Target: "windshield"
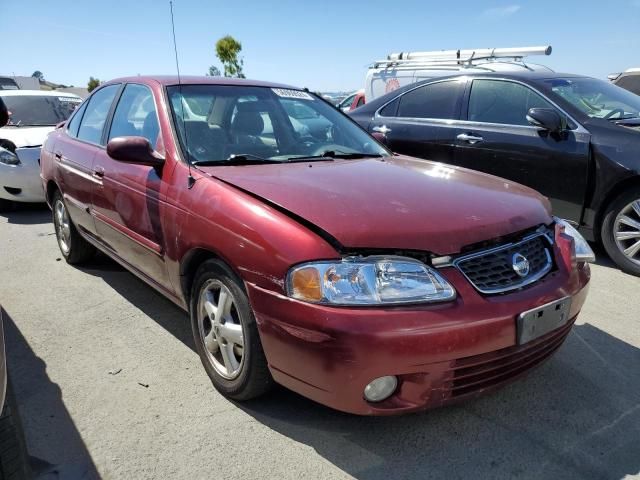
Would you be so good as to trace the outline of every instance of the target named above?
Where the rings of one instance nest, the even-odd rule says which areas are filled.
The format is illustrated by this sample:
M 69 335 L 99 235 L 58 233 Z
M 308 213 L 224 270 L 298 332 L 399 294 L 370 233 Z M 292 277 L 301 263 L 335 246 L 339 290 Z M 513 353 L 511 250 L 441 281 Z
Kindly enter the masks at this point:
M 326 102 L 304 91 L 262 87 L 248 87 L 213 85 L 185 85 L 168 87 L 171 108 L 181 145 L 191 162 L 223 163 L 237 157 L 274 162 L 314 157 L 319 158 L 347 156 L 386 156 L 391 154 L 366 133 Z
M 640 111 L 640 97 L 630 92 L 605 81 L 589 78 L 555 78 L 545 80 L 546 85 L 555 93 L 587 115 L 593 118 L 600 118 L 614 120 L 639 117 Z
M 46 126 L 55 125 L 66 120 L 81 102 L 81 99 L 76 97 L 56 96 L 46 96 L 31 95 L 27 96 L 2 96 L 3 100 L 10 114 L 8 126 Z

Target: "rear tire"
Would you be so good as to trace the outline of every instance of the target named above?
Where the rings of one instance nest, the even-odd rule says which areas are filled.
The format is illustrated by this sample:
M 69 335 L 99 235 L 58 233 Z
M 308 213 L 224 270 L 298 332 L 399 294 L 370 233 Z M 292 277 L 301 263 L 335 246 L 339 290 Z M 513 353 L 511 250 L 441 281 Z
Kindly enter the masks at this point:
M 60 250 L 67 263 L 72 264 L 79 264 L 93 257 L 95 253 L 95 247 L 86 241 L 78 232 L 69 215 L 63 198 L 59 190 L 54 193 L 52 205 L 53 220 L 56 236 Z
M 633 275 L 640 276 L 640 188 L 633 188 L 624 192 L 610 203 L 606 210 L 602 225 L 601 236 L 603 245 L 612 260 L 624 271 Z
M 208 260 L 201 265 L 196 273 L 191 293 L 190 313 L 193 335 L 197 350 L 206 371 L 216 389 L 226 397 L 239 401 L 245 401 L 259 396 L 267 392 L 272 386 L 273 382 L 262 347 L 255 319 L 241 280 L 222 262 L 215 260 Z

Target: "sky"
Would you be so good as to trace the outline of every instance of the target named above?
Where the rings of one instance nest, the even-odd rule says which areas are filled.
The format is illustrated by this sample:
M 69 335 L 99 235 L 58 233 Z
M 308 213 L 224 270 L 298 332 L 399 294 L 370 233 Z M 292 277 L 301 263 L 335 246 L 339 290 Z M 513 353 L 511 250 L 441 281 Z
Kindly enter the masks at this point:
M 323 91 L 348 91 L 363 87 L 367 65 L 393 52 L 404 51 L 552 45 L 553 53 L 548 57 L 530 57 L 530 61 L 547 65 L 555 70 L 604 78 L 611 73 L 640 66 L 640 0 L 471 1 L 387 0 L 262 1 L 174 0 L 174 16 L 181 74 L 205 75 L 210 65 L 220 66 L 213 47 L 218 38 L 230 34 L 241 42 L 246 77 L 272 81 Z M 98 2 L 91 0 L 0 0 L 1 41 L 0 46 L 0 74 L 30 75 L 39 69 L 48 81 L 84 87 L 91 76 L 104 80 L 136 74 L 174 74 L 176 70 L 168 0 L 112 0 Z

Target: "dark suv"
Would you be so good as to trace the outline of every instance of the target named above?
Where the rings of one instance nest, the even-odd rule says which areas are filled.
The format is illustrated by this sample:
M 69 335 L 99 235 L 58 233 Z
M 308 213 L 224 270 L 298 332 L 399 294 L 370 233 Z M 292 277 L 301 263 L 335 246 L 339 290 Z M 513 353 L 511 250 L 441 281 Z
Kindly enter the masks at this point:
M 395 152 L 483 171 L 533 187 L 549 197 L 556 215 L 573 222 L 590 241 L 601 241 L 614 262 L 627 272 L 640 276 L 640 97 L 607 82 L 582 76 L 544 72 L 474 74 L 435 78 L 409 85 L 374 100 L 351 113 L 354 120 L 387 144 Z

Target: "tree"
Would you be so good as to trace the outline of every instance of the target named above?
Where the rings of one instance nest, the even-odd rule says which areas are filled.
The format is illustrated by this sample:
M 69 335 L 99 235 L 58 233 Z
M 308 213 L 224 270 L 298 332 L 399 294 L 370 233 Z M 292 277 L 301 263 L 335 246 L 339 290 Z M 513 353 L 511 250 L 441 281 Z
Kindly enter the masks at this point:
M 221 76 L 220 71 L 217 67 L 212 65 L 212 66 L 209 67 L 209 70 L 207 76 L 213 76 L 217 77 Z
M 44 76 L 42 72 L 38 70 L 35 70 L 31 76 L 37 79 L 39 80 L 37 81 L 43 82 L 44 80 Z
M 92 77 L 90 77 L 87 87 L 88 91 L 91 92 L 100 85 L 100 80 L 96 78 Z
M 215 46 L 216 50 L 216 54 L 222 63 L 224 68 L 224 77 L 230 77 L 245 78 L 242 70 L 243 68 L 243 60 L 238 58 L 238 55 L 242 49 L 241 43 L 229 35 L 221 38 L 217 41 Z

